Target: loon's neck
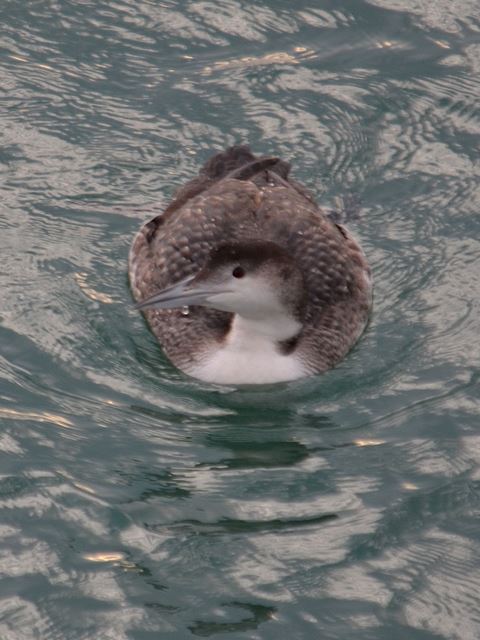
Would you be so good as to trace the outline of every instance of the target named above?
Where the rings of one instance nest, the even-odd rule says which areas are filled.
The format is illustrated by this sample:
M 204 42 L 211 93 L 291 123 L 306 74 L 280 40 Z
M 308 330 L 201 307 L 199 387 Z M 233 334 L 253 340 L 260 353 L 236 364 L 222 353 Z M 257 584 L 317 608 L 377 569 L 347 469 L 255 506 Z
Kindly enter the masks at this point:
M 225 338 L 225 340 L 231 344 L 237 344 L 243 348 L 248 347 L 248 343 L 260 340 L 270 342 L 274 344 L 291 339 L 298 335 L 302 328 L 302 324 L 292 316 L 279 311 L 268 318 L 258 317 L 248 317 L 238 314 L 234 314 L 230 329 Z
M 283 353 L 280 344 L 283 341 L 289 340 L 298 335 L 302 327 L 299 321 L 287 315 L 279 314 L 268 321 L 260 319 L 248 318 L 235 314 L 229 331 L 221 344 L 210 352 L 205 353 L 203 358 L 191 371 L 192 375 L 206 381 L 228 384 L 252 384 L 271 383 L 291 380 L 306 376 L 305 367 L 295 351 L 288 354 Z

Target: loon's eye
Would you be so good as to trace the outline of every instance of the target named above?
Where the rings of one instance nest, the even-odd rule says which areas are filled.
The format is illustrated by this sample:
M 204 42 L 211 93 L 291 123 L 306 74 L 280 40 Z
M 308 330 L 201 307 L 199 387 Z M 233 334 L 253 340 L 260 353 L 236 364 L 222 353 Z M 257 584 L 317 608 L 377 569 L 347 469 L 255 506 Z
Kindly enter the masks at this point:
M 233 277 L 237 278 L 241 278 L 244 277 L 245 273 L 245 270 L 240 266 L 238 266 L 234 268 L 232 272 Z

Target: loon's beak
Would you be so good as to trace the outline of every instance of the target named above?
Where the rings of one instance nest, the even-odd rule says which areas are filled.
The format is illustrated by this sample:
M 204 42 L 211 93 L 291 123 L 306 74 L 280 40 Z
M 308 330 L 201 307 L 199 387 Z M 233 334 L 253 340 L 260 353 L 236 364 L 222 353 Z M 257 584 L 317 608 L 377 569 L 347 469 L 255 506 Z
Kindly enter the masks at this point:
M 214 285 L 206 286 L 199 285 L 191 287 L 189 286 L 196 276 L 189 276 L 175 284 L 162 290 L 150 297 L 136 304 L 134 308 L 138 310 L 155 309 L 170 309 L 184 306 L 197 305 L 210 306 L 210 297 L 219 294 L 227 292 L 227 288 L 221 288 Z

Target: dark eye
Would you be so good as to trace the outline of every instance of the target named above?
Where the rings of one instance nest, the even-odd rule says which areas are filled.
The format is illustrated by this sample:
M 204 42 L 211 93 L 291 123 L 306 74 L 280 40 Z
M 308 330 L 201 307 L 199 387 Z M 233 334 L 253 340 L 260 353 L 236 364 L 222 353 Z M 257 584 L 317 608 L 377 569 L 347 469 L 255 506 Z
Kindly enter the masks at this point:
M 238 266 L 234 268 L 232 272 L 233 277 L 237 278 L 241 278 L 244 277 L 245 273 L 245 270 L 240 266 Z

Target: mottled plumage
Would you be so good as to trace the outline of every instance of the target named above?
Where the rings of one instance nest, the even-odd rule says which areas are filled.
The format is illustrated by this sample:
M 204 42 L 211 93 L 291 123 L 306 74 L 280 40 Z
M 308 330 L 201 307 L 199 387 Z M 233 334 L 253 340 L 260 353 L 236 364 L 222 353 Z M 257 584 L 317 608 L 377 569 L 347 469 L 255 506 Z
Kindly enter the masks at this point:
M 345 227 L 335 223 L 321 210 L 307 191 L 289 177 L 289 164 L 275 158 L 256 158 L 247 147 L 238 146 L 212 157 L 200 171 L 199 175 L 179 190 L 165 212 L 143 225 L 132 243 L 129 265 L 130 283 L 135 300 L 140 301 L 202 269 L 210 258 L 211 252 L 226 242 L 232 243 L 264 240 L 275 243 L 287 251 L 303 274 L 305 300 L 301 333 L 289 345 L 278 344 L 279 351 L 293 351 L 302 363 L 305 375 L 325 371 L 343 358 L 361 334 L 368 319 L 372 293 L 369 267 L 358 244 Z M 231 325 L 233 314 L 194 305 L 185 316 L 180 309 L 146 309 L 145 315 L 166 354 L 177 367 L 189 373 L 204 355 L 222 345 Z

